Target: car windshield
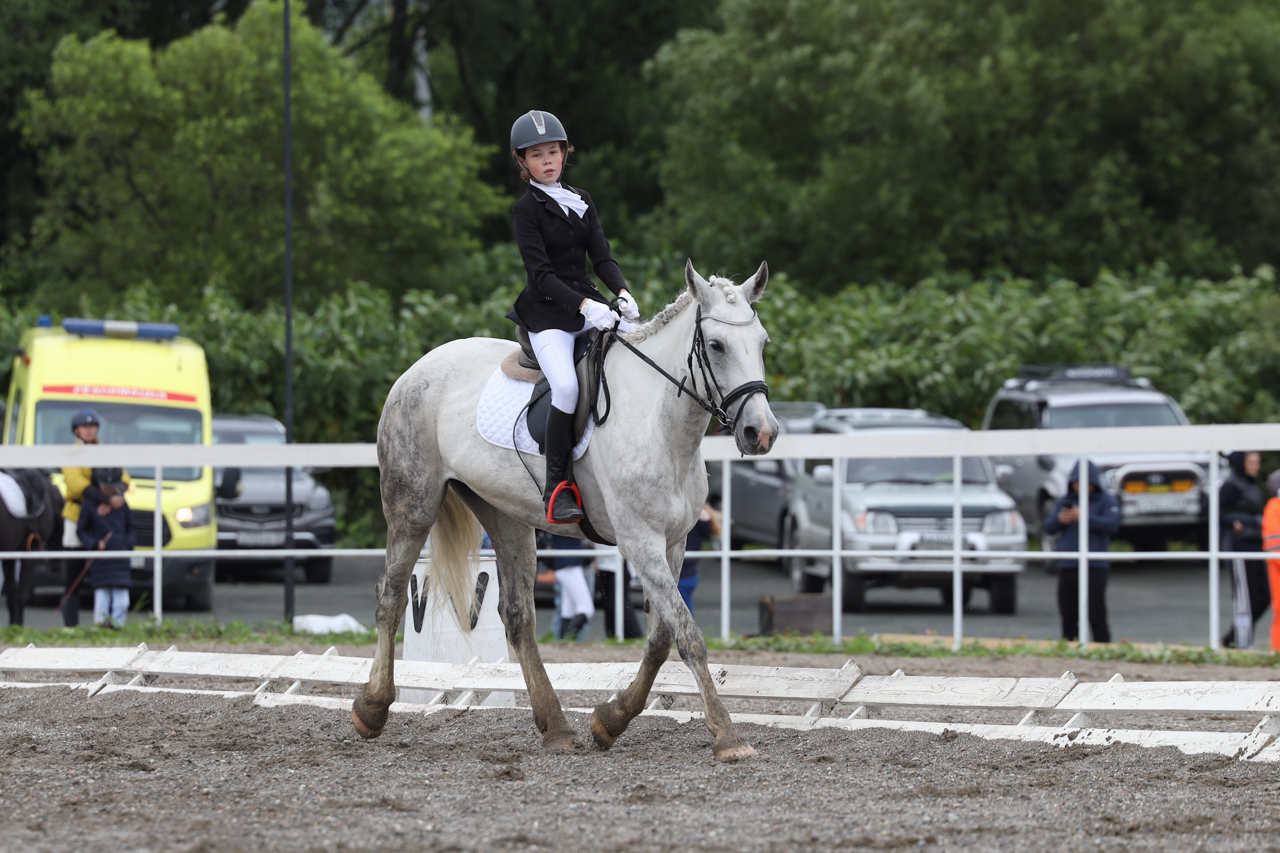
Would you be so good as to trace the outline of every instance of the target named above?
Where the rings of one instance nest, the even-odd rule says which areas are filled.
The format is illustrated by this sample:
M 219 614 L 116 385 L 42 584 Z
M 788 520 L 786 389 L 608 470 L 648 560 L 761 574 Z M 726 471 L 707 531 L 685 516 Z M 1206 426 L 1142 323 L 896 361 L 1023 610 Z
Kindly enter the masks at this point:
M 868 484 L 879 483 L 928 484 L 953 482 L 953 462 L 951 458 L 909 458 L 849 459 L 847 482 Z M 986 484 L 990 482 L 986 466 L 981 459 L 967 458 L 962 461 L 962 477 L 964 483 Z
M 197 410 L 127 403 L 95 402 L 89 405 L 82 401 L 65 401 L 45 400 L 37 402 L 35 416 L 35 443 L 40 444 L 72 444 L 75 440 L 70 428 L 72 416 L 86 408 L 92 408 L 102 421 L 98 438 L 101 444 L 203 444 L 203 422 L 201 413 Z M 200 467 L 164 467 L 164 478 L 191 482 L 200 478 Z M 154 479 L 154 468 L 131 467 L 128 472 L 132 478 Z
M 1165 403 L 1132 403 L 1128 404 L 1115 404 L 1054 407 L 1049 410 L 1049 427 L 1055 429 L 1121 427 L 1156 426 L 1175 426 L 1183 424 L 1173 407 Z
M 230 427 L 215 423 L 213 440 L 215 444 L 272 445 L 285 445 L 285 439 L 283 432 Z M 270 467 L 268 468 L 242 468 L 242 475 L 247 476 L 267 476 L 284 477 L 284 467 Z M 295 470 L 295 477 L 302 472 Z

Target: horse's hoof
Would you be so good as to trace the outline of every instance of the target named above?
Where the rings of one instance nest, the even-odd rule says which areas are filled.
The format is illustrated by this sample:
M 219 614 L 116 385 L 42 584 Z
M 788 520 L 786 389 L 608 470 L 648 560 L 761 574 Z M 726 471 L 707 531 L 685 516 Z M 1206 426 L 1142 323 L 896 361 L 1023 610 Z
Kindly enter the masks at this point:
M 616 736 L 609 733 L 597 715 L 594 711 L 590 719 L 590 726 L 595 744 L 602 750 L 607 750 L 613 745 L 616 740 Z
M 358 735 L 362 738 L 367 740 L 377 738 L 382 732 L 382 728 L 372 729 L 365 725 L 354 709 L 352 712 L 352 719 L 353 725 Z
M 757 753 L 752 746 L 743 740 L 739 739 L 735 739 L 735 743 L 732 745 L 714 748 L 714 753 L 717 758 L 738 760 L 754 757 Z
M 556 751 L 572 751 L 578 748 L 578 744 L 575 734 L 571 731 L 563 731 L 559 732 L 550 732 L 545 735 L 543 741 L 543 748 Z

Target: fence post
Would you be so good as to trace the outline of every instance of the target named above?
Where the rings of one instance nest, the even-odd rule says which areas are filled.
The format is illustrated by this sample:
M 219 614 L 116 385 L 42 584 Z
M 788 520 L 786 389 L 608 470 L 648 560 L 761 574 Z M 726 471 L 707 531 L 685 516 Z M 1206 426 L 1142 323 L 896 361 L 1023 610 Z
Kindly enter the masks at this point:
M 627 577 L 625 561 L 619 551 L 615 548 L 615 555 L 614 608 L 616 637 L 619 642 L 625 641 L 625 614 L 624 597 L 630 593 L 627 587 Z
M 1079 460 L 1079 474 L 1077 482 L 1077 504 L 1080 514 L 1078 525 L 1078 639 L 1080 648 L 1087 649 L 1090 641 L 1088 611 L 1089 583 L 1089 496 L 1088 459 L 1083 454 Z
M 730 637 L 730 584 L 731 558 L 729 554 L 731 547 L 731 511 L 732 507 L 731 484 L 731 460 L 725 459 L 722 463 L 722 497 L 721 572 L 721 599 L 720 603 L 721 615 L 721 638 L 727 642 Z
M 153 559 L 153 611 L 156 625 L 162 624 L 163 618 L 162 590 L 163 582 L 162 554 L 164 517 L 162 509 L 163 501 L 163 468 L 157 465 L 154 474 L 155 495 L 153 545 L 154 552 Z
M 1208 500 L 1209 512 L 1208 527 L 1210 556 L 1209 561 L 1209 604 L 1210 608 L 1209 631 L 1209 647 L 1215 651 L 1220 650 L 1220 563 L 1218 555 L 1220 548 L 1219 464 L 1218 451 L 1214 450 L 1210 452 L 1209 471 L 1209 491 Z
M 832 479 L 833 497 L 832 520 L 832 548 L 831 585 L 833 602 L 832 607 L 832 631 L 833 643 L 840 644 L 842 637 L 843 596 L 843 565 L 841 552 L 843 548 L 842 534 L 843 504 L 844 459 L 832 459 L 833 465 Z
M 952 650 L 957 653 L 962 648 L 963 636 L 963 575 L 962 562 L 963 534 L 962 495 L 963 480 L 962 475 L 963 458 L 958 455 L 953 457 L 952 557 L 953 561 L 952 593 L 953 597 L 953 637 Z

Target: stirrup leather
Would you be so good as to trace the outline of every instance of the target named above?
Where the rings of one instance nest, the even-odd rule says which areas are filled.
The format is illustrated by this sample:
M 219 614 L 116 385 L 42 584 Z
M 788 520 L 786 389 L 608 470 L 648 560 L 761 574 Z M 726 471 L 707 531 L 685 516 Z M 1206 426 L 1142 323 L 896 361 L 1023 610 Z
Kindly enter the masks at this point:
M 547 501 L 546 507 L 547 511 L 546 521 L 551 524 L 567 524 L 578 523 L 583 517 L 581 496 L 576 484 L 566 480 L 561 482 L 555 487 Z M 576 518 L 557 521 L 552 517 L 556 501 L 563 490 L 572 493 L 578 512 Z

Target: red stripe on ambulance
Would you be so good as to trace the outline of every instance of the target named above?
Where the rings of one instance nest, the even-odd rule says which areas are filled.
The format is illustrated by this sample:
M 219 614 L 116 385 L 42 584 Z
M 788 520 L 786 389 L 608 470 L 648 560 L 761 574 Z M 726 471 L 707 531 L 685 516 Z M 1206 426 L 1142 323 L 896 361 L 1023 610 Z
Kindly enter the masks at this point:
M 83 396 L 124 398 L 139 400 L 195 403 L 197 396 L 161 390 L 121 386 L 91 385 L 67 385 L 59 386 L 47 385 L 43 387 L 44 393 Z

